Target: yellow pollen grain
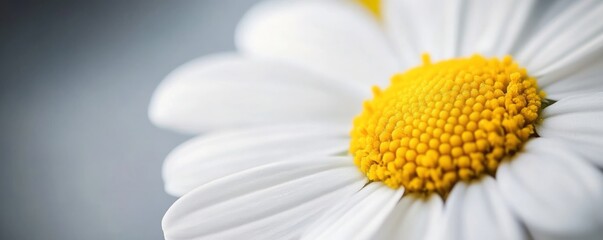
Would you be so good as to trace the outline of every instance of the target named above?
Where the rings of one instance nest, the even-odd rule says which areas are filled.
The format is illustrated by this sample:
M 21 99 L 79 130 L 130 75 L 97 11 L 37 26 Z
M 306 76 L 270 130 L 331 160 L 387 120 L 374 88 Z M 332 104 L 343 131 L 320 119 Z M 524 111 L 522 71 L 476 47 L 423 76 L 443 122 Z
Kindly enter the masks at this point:
M 373 88 L 374 98 L 365 102 L 362 113 L 354 119 L 349 152 L 354 156 L 354 162 L 370 181 L 380 181 L 393 188 L 405 187 L 406 191 L 412 193 L 426 193 L 437 192 L 445 197 L 458 181 L 468 181 L 486 174 L 494 175 L 501 160 L 506 156 L 514 155 L 534 133 L 534 125 L 537 120 L 544 93 L 539 91 L 535 80 L 509 56 L 502 59 L 485 57 L 478 55 L 432 63 L 428 55 L 423 55 L 423 64 L 404 73 L 394 75 L 388 88 L 383 90 L 377 87 Z

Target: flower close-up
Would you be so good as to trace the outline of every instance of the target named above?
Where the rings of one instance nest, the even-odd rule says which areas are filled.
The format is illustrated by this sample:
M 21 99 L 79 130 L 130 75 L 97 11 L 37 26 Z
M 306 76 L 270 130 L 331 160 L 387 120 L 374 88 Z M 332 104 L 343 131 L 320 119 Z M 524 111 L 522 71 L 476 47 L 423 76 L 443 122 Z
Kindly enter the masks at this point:
M 532 0 L 484 1 L 472 0 L 438 1 L 383 0 L 379 1 L 328 0 L 318 1 L 275 0 L 258 3 L 247 12 L 235 30 L 236 51 L 205 56 L 183 65 L 169 74 L 157 88 L 149 106 L 149 118 L 157 126 L 198 136 L 173 149 L 162 166 L 166 192 L 179 198 L 166 212 L 162 223 L 165 239 L 603 239 L 603 44 L 603 1 L 562 1 Z

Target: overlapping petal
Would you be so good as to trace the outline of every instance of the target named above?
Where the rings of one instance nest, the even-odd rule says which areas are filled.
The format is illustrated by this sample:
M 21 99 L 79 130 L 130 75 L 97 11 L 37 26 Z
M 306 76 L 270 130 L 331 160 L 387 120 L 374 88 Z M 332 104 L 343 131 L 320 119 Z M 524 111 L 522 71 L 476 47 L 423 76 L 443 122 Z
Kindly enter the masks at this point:
M 180 196 L 201 185 L 222 177 L 248 169 L 277 162 L 285 162 L 311 156 L 325 156 L 346 153 L 349 143 L 347 136 L 348 129 L 331 125 L 311 124 L 295 124 L 293 125 L 281 125 L 262 127 L 248 128 L 215 133 L 194 138 L 186 142 L 175 149 L 168 155 L 163 168 L 163 175 L 166 191 L 175 196 Z
M 552 138 L 566 145 L 571 146 L 574 151 L 582 157 L 603 169 L 603 149 L 600 147 L 603 146 L 603 108 L 603 92 L 591 94 L 585 94 L 564 98 L 543 110 L 542 115 L 544 119 L 537 129 L 538 134 L 544 137 Z
M 529 39 L 518 54 L 517 58 L 535 77 L 542 77 L 548 75 L 555 75 L 569 70 L 577 65 L 599 58 L 603 57 L 603 22 L 599 20 L 603 14 L 603 2 L 597 1 L 583 0 L 585 1 L 575 1 L 574 4 L 570 4 L 547 23 L 542 25 L 531 34 L 533 37 Z
M 366 183 L 348 157 L 309 157 L 300 160 L 276 163 L 271 165 L 255 168 L 222 178 L 201 186 L 176 201 L 166 214 L 162 223 L 165 236 L 167 240 L 184 239 L 246 239 L 252 236 L 257 239 L 283 239 L 296 238 L 328 208 L 334 206 L 343 199 L 347 199 Z
M 371 86 L 376 84 L 386 86 L 392 74 L 402 70 L 398 59 L 391 49 L 388 42 L 379 25 L 370 12 L 360 6 L 349 1 L 268 1 L 253 8 L 243 19 L 237 31 L 236 42 L 239 49 L 244 53 L 254 57 L 277 59 L 284 62 L 292 63 L 333 79 L 341 79 L 361 86 L 369 95 Z
M 513 1 L 443 1 L 433 0 L 423 1 L 401 0 L 383 0 L 384 23 L 385 28 L 394 45 L 407 64 L 404 66 L 411 67 L 420 63 L 419 56 L 423 53 L 430 53 L 434 60 L 441 60 L 459 56 L 465 56 L 477 53 L 493 56 L 510 54 L 522 39 L 522 33 L 527 26 L 536 5 L 534 1 L 517 0 Z
M 565 68 L 563 73 L 553 74 L 546 75 L 538 79 L 539 86 L 546 92 L 547 98 L 557 100 L 573 96 L 587 94 L 591 94 L 599 92 L 603 92 L 603 57 L 596 59 L 586 59 L 588 60 L 576 66 Z
M 439 195 L 433 194 L 426 198 L 421 196 L 411 195 L 403 197 L 392 211 L 379 230 L 375 239 L 395 239 L 404 240 L 427 239 L 441 230 L 440 220 L 442 217 L 444 203 Z
M 349 85 L 332 81 L 290 65 L 264 60 L 254 60 L 235 55 L 219 55 L 205 57 L 191 62 L 175 70 L 163 81 L 154 94 L 149 110 L 150 118 L 155 124 L 185 132 L 196 133 L 204 131 L 266 124 L 306 122 L 329 122 L 346 123 L 360 110 L 362 95 Z
M 513 211 L 526 225 L 533 236 L 540 239 L 562 238 L 571 239 L 578 239 L 582 237 L 591 238 L 599 235 L 603 226 L 603 209 L 599 207 L 599 203 L 603 202 L 603 174 L 588 162 L 581 158 L 571 146 L 554 139 L 544 138 L 537 138 L 529 141 L 522 152 L 513 160 L 500 166 L 497 174 L 497 178 L 503 197 Z
M 394 190 L 380 183 L 370 183 L 355 194 L 345 199 L 340 203 L 332 208 L 308 228 L 307 233 L 306 231 L 301 239 L 355 239 L 359 240 L 366 239 L 371 239 L 378 231 L 404 192 L 403 188 Z
M 481 179 L 468 184 L 462 183 L 457 183 L 450 196 L 449 200 L 446 204 L 443 223 L 444 228 L 439 239 L 465 239 L 469 240 L 492 239 L 526 239 L 527 236 L 518 220 L 513 214 L 505 202 L 494 179 L 490 176 L 486 176 Z

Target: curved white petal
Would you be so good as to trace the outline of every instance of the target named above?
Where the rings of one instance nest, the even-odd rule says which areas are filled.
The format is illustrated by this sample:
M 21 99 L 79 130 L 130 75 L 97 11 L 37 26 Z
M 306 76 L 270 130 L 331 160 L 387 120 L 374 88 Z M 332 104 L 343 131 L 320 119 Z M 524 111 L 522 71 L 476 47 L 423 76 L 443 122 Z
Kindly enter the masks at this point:
M 533 35 L 533 38 L 522 48 L 517 57 L 520 63 L 530 71 L 532 75 L 539 77 L 559 71 L 565 71 L 565 68 L 572 66 L 585 59 L 595 56 L 602 56 L 603 52 L 603 21 L 599 21 L 603 15 L 603 2 L 595 0 L 593 1 L 575 1 L 575 3 L 568 6 L 549 22 L 543 25 L 541 29 Z
M 603 137 L 603 99 L 603 92 L 592 94 L 583 94 L 565 98 L 544 109 L 542 113 L 543 119 L 542 123 L 537 126 L 537 133 L 541 136 L 555 139 L 571 146 L 575 152 L 603 169 Z
M 520 221 L 514 216 L 504 200 L 494 179 L 487 175 L 480 180 L 469 184 L 467 190 L 463 205 L 461 220 L 462 239 L 472 240 L 491 239 L 499 239 L 503 240 L 508 239 L 527 239 L 528 237 L 522 228 Z
M 587 60 L 576 64 L 578 66 L 565 68 L 563 72 L 559 72 L 545 75 L 537 79 L 539 85 L 547 94 L 547 98 L 558 100 L 567 97 L 576 95 L 600 92 L 603 92 L 603 57 L 599 57 L 598 59 L 588 59 Z
M 578 113 L 586 113 L 603 112 L 603 92 L 597 92 L 599 93 L 587 94 L 581 94 L 561 99 L 543 110 L 542 113 L 543 118 L 546 119 L 567 114 Z M 546 124 L 546 120 L 542 123 Z
M 478 52 L 482 53 L 491 54 L 497 41 L 503 39 L 500 35 L 504 32 L 505 27 L 499 26 L 501 21 L 494 21 L 507 15 L 507 9 L 510 8 L 510 1 L 501 1 L 480 0 L 476 1 L 465 1 L 463 5 L 463 18 L 461 18 L 461 27 L 459 35 L 460 39 L 458 49 L 458 56 L 465 56 L 473 54 Z M 487 53 L 482 51 L 476 51 L 476 49 L 486 49 L 491 50 Z M 495 5 L 502 5 L 497 7 L 499 11 L 492 11 L 495 9 Z M 482 39 L 487 39 L 487 42 L 482 41 Z M 492 27 L 492 25 L 497 25 L 497 27 Z
M 466 196 L 467 188 L 467 184 L 463 182 L 456 183 L 447 199 L 445 204 L 443 216 L 440 222 L 442 230 L 437 232 L 429 238 L 430 240 L 457 239 L 462 239 L 462 232 L 461 228 L 462 224 L 461 217 L 463 214 L 463 204 Z
M 522 42 L 525 41 L 524 37 L 526 29 L 531 27 L 529 23 L 534 20 L 535 12 L 538 8 L 536 0 L 514 0 L 504 1 L 488 0 L 486 1 L 478 0 L 467 1 L 468 7 L 468 13 L 473 13 L 466 17 L 464 23 L 465 29 L 462 36 L 467 36 L 463 38 L 464 50 L 463 55 L 477 53 L 481 53 L 490 56 L 503 56 L 509 54 L 513 54 Z M 481 24 L 482 28 L 475 27 Z M 474 36 L 473 40 L 469 36 Z
M 326 208 L 334 206 L 360 189 L 366 181 L 348 158 L 338 157 L 326 158 L 310 158 L 256 168 L 220 179 L 199 187 L 176 201 L 166 214 L 162 223 L 166 239 L 282 239 L 297 238 Z
M 348 128 L 334 126 L 313 124 L 298 124 L 294 125 L 260 127 L 236 130 L 201 136 L 190 140 L 173 150 L 168 156 L 164 164 L 163 173 L 166 191 L 175 196 L 180 196 L 201 185 L 216 179 L 248 169 L 277 162 L 284 162 L 310 156 L 327 156 L 346 152 L 349 145 Z
M 455 1 L 439 1 L 433 0 L 423 1 L 401 0 L 384 0 L 383 6 L 384 24 L 397 49 L 407 62 L 416 63 L 420 61 L 419 55 L 425 52 L 430 53 L 433 59 L 437 60 L 480 53 L 490 56 L 499 56 L 511 53 L 523 36 L 522 33 L 530 20 L 536 5 L 534 0 L 495 1 L 485 0 Z
M 303 235 L 302 239 L 369 239 L 374 236 L 397 203 L 404 192 L 402 188 L 398 190 L 394 190 L 380 183 L 370 183 L 361 190 L 338 205 L 328 211 L 319 219 L 309 227 L 307 232 Z
M 423 1 L 401 0 L 384 0 L 382 5 L 384 24 L 387 32 L 397 50 L 403 57 L 408 66 L 416 65 L 421 62 L 421 53 L 430 53 L 432 60 L 438 60 L 445 59 L 453 57 L 457 55 L 460 34 L 462 6 L 459 1 L 441 1 L 431 0 Z
M 552 237 L 569 239 L 600 236 L 603 225 L 603 208 L 599 207 L 603 199 L 603 176 L 601 172 L 574 153 L 572 145 L 563 144 L 553 139 L 537 138 L 529 140 L 524 149 L 513 161 L 502 163 L 498 170 L 497 178 L 503 197 L 514 212 L 526 225 L 530 233 L 537 239 L 548 239 Z
M 439 195 L 435 194 L 431 194 L 431 196 L 427 198 L 411 195 L 402 197 L 402 199 L 396 206 L 385 221 L 381 229 L 379 229 L 377 235 L 374 239 L 394 239 L 403 240 L 426 239 L 429 234 L 433 234 L 433 232 L 438 231 L 440 226 L 439 221 L 442 216 L 443 208 L 443 202 Z
M 537 130 L 545 136 L 555 137 L 556 136 L 571 139 L 578 140 L 580 139 L 586 142 L 600 143 L 602 142 L 598 141 L 603 133 L 603 127 L 601 124 L 603 120 L 603 111 L 597 112 L 585 112 L 565 114 L 555 116 L 544 119 L 542 124 Z
M 511 211 L 502 198 L 502 196 L 493 178 L 489 176 L 486 176 L 481 179 L 468 183 L 460 182 L 455 185 L 446 203 L 441 224 L 443 229 L 435 239 L 466 239 L 470 240 L 474 239 L 478 240 L 483 239 L 526 239 L 527 235 L 524 231 L 518 219 L 514 217 Z
M 390 48 L 386 39 L 378 23 L 370 13 L 357 4 L 345 1 L 268 1 L 253 8 L 242 20 L 237 30 L 236 37 L 236 45 L 242 52 L 257 57 L 266 57 L 300 65 L 334 79 L 339 79 L 358 84 L 370 93 L 370 86 L 377 84 L 385 86 L 389 83 L 390 77 L 400 69 L 396 56 Z
M 337 84 L 301 69 L 280 63 L 258 60 L 252 60 L 233 55 L 207 56 L 186 64 L 172 72 L 162 83 L 155 92 L 149 108 L 150 119 L 157 125 L 187 132 L 198 132 L 211 129 L 246 126 L 255 124 L 284 123 L 315 121 L 348 122 L 360 109 L 362 98 L 357 92 L 345 84 Z

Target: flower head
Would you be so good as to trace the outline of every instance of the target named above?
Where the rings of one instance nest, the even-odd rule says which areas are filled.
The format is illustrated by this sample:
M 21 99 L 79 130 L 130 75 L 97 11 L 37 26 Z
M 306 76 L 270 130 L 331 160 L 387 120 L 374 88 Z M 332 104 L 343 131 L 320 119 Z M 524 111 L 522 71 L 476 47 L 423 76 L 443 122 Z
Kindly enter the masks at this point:
M 333 1 L 268 1 L 253 8 L 240 23 L 236 36 L 238 53 L 204 57 L 187 64 L 171 73 L 157 90 L 150 106 L 150 117 L 157 125 L 191 133 L 204 133 L 175 149 L 167 158 L 164 169 L 167 192 L 180 197 L 168 211 L 162 222 L 166 239 L 223 239 L 236 238 L 273 239 L 303 238 L 311 239 L 597 239 L 603 228 L 603 159 L 603 77 L 603 1 L 427 1 L 393 0 L 371 1 L 371 11 L 354 1 Z

